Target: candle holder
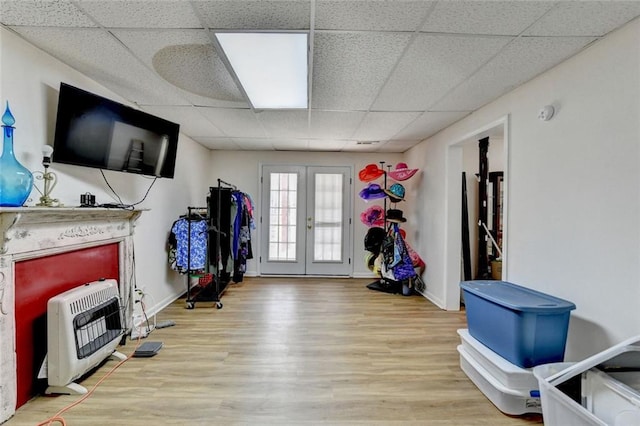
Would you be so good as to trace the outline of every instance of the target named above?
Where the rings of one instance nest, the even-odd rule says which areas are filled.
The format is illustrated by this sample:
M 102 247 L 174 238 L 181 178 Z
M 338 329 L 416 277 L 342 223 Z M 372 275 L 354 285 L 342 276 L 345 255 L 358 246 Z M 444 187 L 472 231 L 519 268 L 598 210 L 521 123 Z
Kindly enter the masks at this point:
M 34 185 L 37 191 L 41 194 L 40 201 L 36 206 L 45 207 L 59 207 L 60 205 L 59 201 L 50 197 L 51 192 L 57 183 L 57 177 L 55 173 L 49 171 L 48 169 L 51 163 L 51 160 L 53 149 L 50 145 L 44 145 L 42 150 L 44 171 L 37 171 L 33 172 L 35 179 L 43 181 L 43 192 L 38 187 Z

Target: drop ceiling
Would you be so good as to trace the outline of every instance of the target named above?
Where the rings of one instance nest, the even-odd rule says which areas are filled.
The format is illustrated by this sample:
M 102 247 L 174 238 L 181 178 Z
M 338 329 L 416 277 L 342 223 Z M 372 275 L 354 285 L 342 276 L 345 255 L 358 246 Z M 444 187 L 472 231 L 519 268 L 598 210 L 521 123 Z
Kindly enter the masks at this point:
M 206 147 L 216 150 L 270 150 L 402 152 L 493 100 L 570 57 L 598 39 L 640 15 L 640 1 L 421 1 L 399 0 L 229 0 L 194 1 L 0 0 L 0 24 L 39 48 L 71 66 L 143 110 L 181 124 L 181 132 Z M 300 31 L 309 32 L 309 108 L 300 110 L 255 110 L 245 98 L 215 44 L 215 31 Z

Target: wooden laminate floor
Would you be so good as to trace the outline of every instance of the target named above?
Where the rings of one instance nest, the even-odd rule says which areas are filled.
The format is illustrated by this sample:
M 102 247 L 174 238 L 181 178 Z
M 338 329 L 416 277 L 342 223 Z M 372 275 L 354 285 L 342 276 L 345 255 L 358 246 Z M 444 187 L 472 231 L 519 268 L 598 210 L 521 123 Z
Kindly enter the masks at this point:
M 158 320 L 175 320 L 176 326 L 153 331 L 145 340 L 163 342 L 164 346 L 154 358 L 130 358 L 98 387 L 92 396 L 63 415 L 68 425 L 178 425 L 283 424 L 379 425 L 388 424 L 434 425 L 521 425 L 542 423 L 540 416 L 510 417 L 497 410 L 460 369 L 456 347 L 460 342 L 456 330 L 467 326 L 464 312 L 445 312 L 418 296 L 405 297 L 368 290 L 365 286 L 370 280 L 355 279 L 247 278 L 244 283 L 231 285 L 222 298 L 224 309 L 216 310 L 212 303 L 197 303 L 195 309 L 188 311 L 182 298 L 158 314 Z M 36 425 L 77 400 L 77 396 L 39 396 L 24 405 L 6 425 Z M 110 360 L 81 383 L 89 389 L 116 363 Z M 128 355 L 134 350 L 134 342 L 128 342 L 120 351 Z

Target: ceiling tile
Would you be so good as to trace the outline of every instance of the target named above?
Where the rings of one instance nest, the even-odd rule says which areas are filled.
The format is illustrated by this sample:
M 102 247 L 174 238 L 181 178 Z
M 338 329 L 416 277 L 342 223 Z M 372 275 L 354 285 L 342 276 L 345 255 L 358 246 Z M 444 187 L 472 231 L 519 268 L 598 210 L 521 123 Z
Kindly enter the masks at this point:
M 431 110 L 448 111 L 472 111 L 493 100 L 570 57 L 595 39 L 586 37 L 522 37 L 515 40 L 497 56 L 476 74 L 460 85 L 434 106 Z
M 101 1 L 91 0 L 76 0 L 79 6 L 103 26 L 109 28 L 201 28 L 201 24 L 191 5 L 185 1 L 171 1 L 167 0 L 157 1 L 136 1 L 128 0 L 124 1 L 118 0 Z
M 197 137 L 219 137 L 224 136 L 222 132 L 201 114 L 198 109 L 190 106 L 142 106 L 143 110 L 155 115 L 159 116 L 167 120 L 180 124 L 182 132 L 191 136 L 192 138 Z
M 265 131 L 257 119 L 255 113 L 248 109 L 231 109 L 202 107 L 198 107 L 199 111 L 218 128 L 226 135 L 243 138 L 262 138 L 266 137 Z
M 384 145 L 385 142 L 381 142 L 374 144 L 359 144 L 358 141 L 350 140 L 343 146 L 342 151 L 349 152 L 377 152 L 380 146 Z
M 416 140 L 420 141 L 429 137 L 436 133 L 440 130 L 449 126 L 465 116 L 469 114 L 469 112 L 426 112 L 394 136 L 394 139 L 403 140 Z
M 59 0 L 2 0 L 0 3 L 0 23 L 9 26 L 39 26 L 62 27 L 96 27 L 97 25 L 93 22 L 75 6 L 67 1 Z
M 192 139 L 203 146 L 212 150 L 240 150 L 240 146 L 235 143 L 229 138 L 223 138 L 201 137 L 193 137 Z
M 273 143 L 275 142 L 271 139 L 259 138 L 232 138 L 231 140 L 238 146 L 243 150 L 261 150 L 267 151 L 275 149 Z
M 403 33 L 316 33 L 315 40 L 312 98 L 312 107 L 318 109 L 338 110 L 351 109 L 367 110 L 370 106 L 412 35 Z
M 420 115 L 420 112 L 371 112 L 368 113 L 353 137 L 353 139 L 365 141 L 384 140 L 391 138 L 403 129 Z
M 204 25 L 212 29 L 227 29 L 240 30 L 244 29 L 259 30 L 290 30 L 309 29 L 310 17 L 310 1 L 262 0 L 245 0 L 241 1 L 233 0 L 218 0 L 214 1 L 191 1 L 202 18 Z
M 270 110 L 259 112 L 256 116 L 263 126 L 269 136 L 277 139 L 288 138 L 309 138 L 308 114 L 307 110 L 292 111 L 286 110 L 280 111 Z
M 167 104 L 174 105 L 187 104 L 186 100 L 170 85 L 135 59 L 112 35 L 98 29 L 16 27 L 15 30 L 26 39 L 40 47 L 82 73 L 92 78 L 131 102 L 139 104 Z
M 363 120 L 366 113 L 362 112 L 346 112 L 325 111 L 311 110 L 310 135 L 312 138 L 327 139 L 336 139 L 338 140 L 351 138 L 357 129 L 361 121 Z
M 112 30 L 113 34 L 130 49 L 132 53 L 164 79 L 178 89 L 185 98 L 196 105 L 214 106 L 249 107 L 224 64 L 215 50 L 206 31 L 198 30 Z
M 415 38 L 373 105 L 372 110 L 417 111 L 423 111 L 427 109 L 437 101 L 447 92 L 471 75 L 489 58 L 493 56 L 510 41 L 511 37 L 494 37 L 484 36 L 480 37 L 462 36 L 427 35 L 423 34 Z
M 420 1 L 398 0 L 377 1 L 363 0 L 316 0 L 315 30 L 354 30 L 377 31 L 417 31 L 427 13 L 436 1 Z
M 307 149 L 310 151 L 327 151 L 338 152 L 342 151 L 349 141 L 342 140 L 332 140 L 314 139 L 308 141 L 308 145 Z
M 308 149 L 309 143 L 307 139 L 285 139 L 275 138 L 273 141 L 273 148 L 280 151 L 307 151 Z
M 378 147 L 377 152 L 400 153 L 405 152 L 414 146 L 418 144 L 418 142 L 413 140 L 395 140 L 385 143 Z
M 518 35 L 547 11 L 554 6 L 554 2 L 542 1 L 439 1 L 422 28 L 423 31 L 431 32 L 473 34 L 514 35 Z
M 525 32 L 526 35 L 551 36 L 601 36 L 626 23 L 640 14 L 640 2 L 636 1 L 562 1 L 552 10 L 539 21 Z

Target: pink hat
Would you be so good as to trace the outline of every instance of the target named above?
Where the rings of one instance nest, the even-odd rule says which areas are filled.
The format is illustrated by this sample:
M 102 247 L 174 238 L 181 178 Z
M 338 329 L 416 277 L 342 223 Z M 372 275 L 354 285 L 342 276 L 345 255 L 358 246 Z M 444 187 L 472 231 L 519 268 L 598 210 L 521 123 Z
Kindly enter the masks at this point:
M 366 225 L 370 227 L 375 226 L 384 226 L 384 217 L 385 217 L 383 208 L 377 205 L 373 205 L 361 213 L 360 218 L 362 222 Z
M 396 165 L 395 170 L 387 172 L 389 176 L 394 180 L 399 181 L 404 181 L 412 177 L 419 169 L 409 169 L 406 163 L 401 162 Z

